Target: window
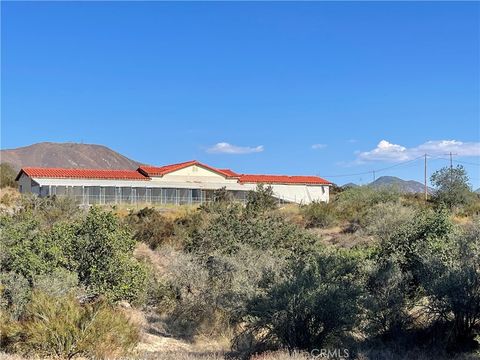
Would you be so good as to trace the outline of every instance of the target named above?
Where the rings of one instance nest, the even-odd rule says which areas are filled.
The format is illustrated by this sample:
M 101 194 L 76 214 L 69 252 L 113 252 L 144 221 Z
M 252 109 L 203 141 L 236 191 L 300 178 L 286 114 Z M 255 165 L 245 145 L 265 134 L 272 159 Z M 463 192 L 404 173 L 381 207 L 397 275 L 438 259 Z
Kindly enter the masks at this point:
M 177 198 L 176 193 L 177 189 L 164 189 L 165 203 L 169 203 L 173 204 L 176 203 Z
M 162 194 L 162 189 L 160 188 L 152 188 L 151 191 L 151 202 L 154 204 L 158 204 L 162 203 L 163 199 Z
M 192 199 L 192 194 L 190 189 L 178 189 L 178 198 L 179 196 L 178 203 L 181 204 L 190 204 Z
M 202 201 L 202 191 L 199 189 L 192 189 L 192 202 L 195 203 L 201 203 Z

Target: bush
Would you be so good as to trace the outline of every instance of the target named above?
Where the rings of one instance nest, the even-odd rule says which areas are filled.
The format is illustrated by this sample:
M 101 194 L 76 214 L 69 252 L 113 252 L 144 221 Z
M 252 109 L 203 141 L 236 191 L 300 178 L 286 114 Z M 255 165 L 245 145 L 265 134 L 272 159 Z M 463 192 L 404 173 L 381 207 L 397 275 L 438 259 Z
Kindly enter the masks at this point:
M 311 256 L 306 262 L 301 263 L 295 262 L 290 265 L 284 279 L 267 288 L 265 292 L 248 302 L 245 317 L 245 330 L 237 336 L 236 344 L 239 348 L 246 338 L 254 342 L 253 351 L 259 351 L 284 347 L 290 350 L 299 349 L 311 350 L 315 348 L 319 349 L 328 344 L 337 344 L 357 323 L 359 311 L 360 297 L 362 293 L 356 261 L 352 258 L 338 253 L 322 253 Z
M 417 213 L 412 221 L 405 223 L 397 229 L 391 237 L 387 239 L 382 239 L 377 254 L 376 261 L 380 263 L 386 263 L 394 257 L 404 275 L 411 279 L 408 294 L 412 295 L 418 291 L 419 279 L 422 269 L 423 258 L 428 251 L 436 251 L 438 257 L 448 244 L 447 240 L 453 229 L 448 214 L 444 211 L 433 212 L 429 211 L 423 211 Z
M 367 186 L 348 188 L 339 194 L 334 200 L 332 204 L 335 208 L 338 215 L 341 219 L 351 222 L 355 222 L 362 223 L 362 221 L 369 209 L 375 205 L 380 203 L 395 202 L 400 199 L 400 193 L 392 188 L 383 188 L 377 189 Z
M 208 220 L 199 227 L 193 228 L 187 236 L 186 250 L 207 257 L 213 252 L 228 254 L 233 254 L 238 252 L 242 245 L 248 245 L 256 249 L 267 250 L 274 250 L 279 254 L 295 253 L 299 255 L 314 244 L 317 239 L 295 225 L 286 222 L 282 216 L 274 212 L 259 215 L 244 209 L 236 204 L 232 204 L 221 211 L 208 214 Z
M 8 313 L 12 318 L 17 319 L 23 314 L 26 306 L 30 300 L 31 294 L 31 290 L 30 285 L 27 279 L 21 275 L 14 272 L 9 272 L 7 273 L 0 273 L 0 308 Z
M 367 321 L 365 328 L 368 335 L 375 337 L 379 336 L 383 340 L 394 340 L 400 338 L 403 332 L 411 322 L 408 312 L 407 293 L 409 281 L 408 275 L 403 273 L 394 258 L 379 264 L 373 264 L 367 271 L 367 279 L 366 283 L 367 295 L 365 299 L 365 316 Z
M 84 221 L 78 224 L 75 234 L 74 256 L 78 266 L 77 270 L 80 283 L 85 285 L 93 291 L 103 294 L 112 301 L 125 300 L 130 302 L 139 303 L 143 301 L 146 293 L 147 275 L 147 269 L 133 257 L 133 250 L 136 243 L 129 231 L 120 225 L 118 218 L 113 213 L 103 211 L 93 206 Z
M 362 224 L 360 224 L 365 234 L 374 236 L 379 239 L 388 239 L 401 227 L 405 224 L 412 222 L 416 214 L 415 209 L 411 207 L 405 206 L 398 202 L 389 202 L 387 203 L 378 203 L 366 211 Z
M 112 213 L 92 207 L 84 219 L 74 219 L 70 222 L 57 221 L 47 226 L 41 223 L 33 210 L 24 210 L 12 215 L 4 215 L 0 217 L 0 243 L 1 247 L 0 258 L 0 265 L 3 271 L 17 273 L 26 278 L 30 285 L 34 285 L 34 278 L 40 275 L 48 276 L 58 269 L 77 273 L 79 282 L 91 291 L 103 294 L 112 301 L 125 300 L 132 302 L 142 302 L 145 293 L 147 272 L 146 268 L 133 257 L 133 250 L 136 243 L 129 231 L 120 223 L 118 218 Z
M 302 207 L 302 214 L 305 220 L 306 226 L 311 228 L 316 227 L 324 228 L 331 226 L 335 223 L 336 219 L 336 215 L 333 206 L 329 204 L 322 202 L 313 202 L 312 204 L 306 205 Z
M 134 237 L 137 241 L 141 241 L 147 244 L 150 248 L 154 249 L 161 245 L 174 235 L 174 224 L 157 210 L 153 208 L 145 208 L 137 212 L 129 214 L 127 221 L 134 231 Z
M 247 201 L 246 208 L 248 212 L 255 213 L 262 213 L 266 211 L 275 209 L 278 202 L 273 195 L 273 189 L 270 185 L 266 186 L 262 184 L 258 184 L 255 191 L 249 191 L 247 195 Z
M 6 163 L 0 163 L 0 188 L 9 187 L 16 187 L 16 184 L 15 179 L 17 174 L 13 167 L 10 164 Z
M 185 337 L 200 335 L 210 336 L 230 333 L 232 328 L 236 325 L 245 307 L 246 302 L 258 293 L 258 286 L 264 272 L 278 274 L 283 267 L 284 260 L 268 252 L 256 250 L 248 246 L 242 246 L 237 253 L 231 255 L 212 252 L 206 259 L 195 255 L 176 252 L 167 254 L 169 259 L 165 277 L 168 288 L 158 300 L 157 306 L 166 313 L 168 329 L 171 333 Z M 162 255 L 168 249 L 162 249 Z
M 70 225 L 59 223 L 54 225 L 51 229 L 47 230 L 42 228 L 40 223 L 36 217 L 32 212 L 28 211 L 11 216 L 7 215 L 0 216 L 0 244 L 1 248 L 0 257 L 0 266 L 4 272 L 15 272 L 25 277 L 32 285 L 34 276 L 40 274 L 47 274 L 53 269 L 60 267 L 69 268 L 75 266 L 71 262 L 71 255 L 70 251 L 74 233 L 74 228 Z
M 480 219 L 476 221 L 454 237 L 448 248 L 441 255 L 435 248 L 424 256 L 424 271 L 422 279 L 422 286 L 428 298 L 427 312 L 437 323 L 446 325 L 443 329 L 448 329 L 446 337 L 449 341 L 449 345 L 457 350 L 478 346 L 474 340 L 480 329 Z
M 35 195 L 26 195 L 21 197 L 20 208 L 20 213 L 24 213 L 24 212 L 32 214 L 42 227 L 47 228 L 54 225 L 59 222 L 72 222 L 81 218 L 85 213 L 85 211 L 80 210 L 78 205 L 73 198 L 67 197 L 59 197 L 55 196 L 49 197 L 39 197 Z
M 40 274 L 34 277 L 33 282 L 35 289 L 49 295 L 54 296 L 61 296 L 69 293 L 73 291 L 78 285 L 78 278 L 77 273 L 66 270 L 62 268 L 57 268 L 59 269 L 54 269 L 51 273 L 47 274 Z
M 4 321 L 0 324 L 3 346 L 10 351 L 20 352 L 26 355 L 32 354 L 67 358 L 71 358 L 77 355 L 100 358 L 110 358 L 114 356 L 119 356 L 132 349 L 139 339 L 138 329 L 131 325 L 124 314 L 110 307 L 106 302 L 99 300 L 91 304 L 81 305 L 72 294 L 59 297 L 53 297 L 41 292 L 35 291 L 27 310 L 26 316 L 21 323 Z

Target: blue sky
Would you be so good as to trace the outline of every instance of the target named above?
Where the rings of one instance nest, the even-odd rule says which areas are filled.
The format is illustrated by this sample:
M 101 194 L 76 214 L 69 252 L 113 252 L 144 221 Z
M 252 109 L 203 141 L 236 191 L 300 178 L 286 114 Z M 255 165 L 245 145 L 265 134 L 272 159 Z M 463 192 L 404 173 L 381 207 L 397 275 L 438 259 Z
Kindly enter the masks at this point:
M 429 172 L 447 164 L 443 154 L 454 151 L 456 160 L 465 162 L 474 187 L 480 187 L 480 166 L 480 143 L 480 19 L 480 3 L 416 2 L 301 2 L 215 2 L 197 3 L 175 2 L 2 2 L 1 65 L 1 149 L 12 148 L 43 141 L 96 143 L 105 145 L 138 161 L 158 165 L 196 159 L 218 167 L 227 167 L 246 173 L 316 174 L 323 176 L 358 174 L 328 178 L 338 183 L 371 181 L 371 174 L 359 174 L 414 159 L 426 152 L 432 155 Z M 418 160 L 376 174 L 423 180 L 423 163 Z

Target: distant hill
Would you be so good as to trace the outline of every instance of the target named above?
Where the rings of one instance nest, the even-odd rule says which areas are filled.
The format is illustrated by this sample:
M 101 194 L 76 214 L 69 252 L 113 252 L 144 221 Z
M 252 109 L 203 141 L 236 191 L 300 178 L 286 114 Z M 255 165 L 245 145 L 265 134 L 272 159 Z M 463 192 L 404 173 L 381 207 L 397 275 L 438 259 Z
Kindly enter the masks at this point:
M 409 180 L 404 180 L 400 178 L 391 176 L 383 176 L 370 183 L 366 185 L 371 187 L 378 188 L 392 187 L 403 193 L 424 193 L 424 184 L 417 181 Z M 360 185 L 353 183 L 348 183 L 342 186 L 343 189 L 359 187 Z M 428 193 L 431 194 L 434 192 L 434 189 L 428 187 Z
M 473 192 L 480 194 L 480 188 L 478 188 L 478 189 Z
M 389 176 L 382 176 L 377 179 L 369 184 L 368 186 L 377 188 L 392 187 L 396 188 L 397 190 L 403 193 L 424 193 L 424 184 L 417 181 L 409 180 L 404 180 L 397 177 Z M 433 188 L 428 188 L 428 193 L 433 193 Z
M 17 171 L 23 167 L 52 167 L 75 168 L 90 168 L 119 169 L 136 169 L 140 163 L 126 157 L 102 145 L 71 143 L 61 143 L 44 142 L 13 149 L 0 150 L 0 162 L 5 163 L 10 163 Z

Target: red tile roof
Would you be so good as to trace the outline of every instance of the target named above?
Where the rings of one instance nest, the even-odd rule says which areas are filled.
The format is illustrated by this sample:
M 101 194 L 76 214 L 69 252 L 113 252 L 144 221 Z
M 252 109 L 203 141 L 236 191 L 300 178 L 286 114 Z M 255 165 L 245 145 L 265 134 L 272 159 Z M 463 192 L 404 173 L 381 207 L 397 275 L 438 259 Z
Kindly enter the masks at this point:
M 194 159 L 193 161 L 189 161 L 175 164 L 168 165 L 160 167 L 152 166 L 139 166 L 138 171 L 143 173 L 147 175 L 148 176 L 162 176 L 171 172 L 190 166 L 195 164 L 196 162 Z
M 67 178 L 90 179 L 104 179 L 127 180 L 150 180 L 150 179 L 137 171 L 133 170 L 118 170 L 96 169 L 77 169 L 55 168 L 45 168 L 27 167 L 22 169 L 18 175 L 16 180 L 18 180 L 23 172 L 30 177 L 47 178 Z
M 316 184 L 327 185 L 332 184 L 325 179 L 315 176 L 296 176 L 274 175 L 255 175 L 241 174 L 238 180 L 242 183 L 259 183 L 272 184 L 276 183 L 281 184 Z
M 220 171 L 225 174 L 226 174 L 231 177 L 237 177 L 241 176 L 230 169 L 217 169 Z
M 320 185 L 330 185 L 330 182 L 322 178 L 315 176 L 296 176 L 274 175 L 260 175 L 238 174 L 229 169 L 219 169 L 206 165 L 195 160 L 191 161 L 159 167 L 149 166 L 141 166 L 136 170 L 117 170 L 95 169 L 76 169 L 54 168 L 43 168 L 29 167 L 23 168 L 17 176 L 16 180 L 18 180 L 23 172 L 29 177 L 52 178 L 100 179 L 131 180 L 151 180 L 149 176 L 161 176 L 187 167 L 192 165 L 196 165 L 215 172 L 229 178 L 236 178 L 241 183 L 289 184 Z
M 175 171 L 194 165 L 196 165 L 212 171 L 218 173 L 227 177 L 238 176 L 237 174 L 233 173 L 233 171 L 227 169 L 223 170 L 212 167 L 202 163 L 196 160 L 186 162 L 159 167 L 149 166 L 140 166 L 137 170 L 148 176 L 162 176 Z

